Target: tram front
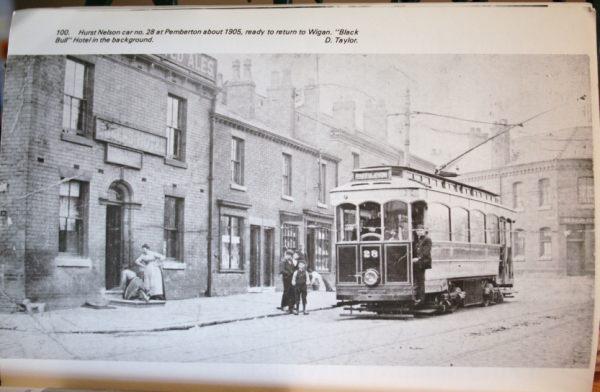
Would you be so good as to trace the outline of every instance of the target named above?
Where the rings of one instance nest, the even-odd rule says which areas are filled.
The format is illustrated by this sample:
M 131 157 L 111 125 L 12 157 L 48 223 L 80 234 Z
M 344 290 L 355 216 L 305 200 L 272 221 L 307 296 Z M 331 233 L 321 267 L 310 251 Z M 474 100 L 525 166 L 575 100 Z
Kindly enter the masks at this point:
M 336 244 L 337 266 L 337 301 L 358 303 L 378 311 L 384 308 L 404 307 L 413 302 L 414 296 L 412 281 L 412 249 L 413 239 L 412 226 L 422 222 L 413 222 L 417 217 L 418 204 L 411 205 L 411 201 L 419 192 L 415 187 L 407 188 L 396 182 L 389 170 L 362 170 L 354 173 L 354 180 L 350 183 L 332 190 L 331 198 L 336 210 L 335 218 L 337 231 Z

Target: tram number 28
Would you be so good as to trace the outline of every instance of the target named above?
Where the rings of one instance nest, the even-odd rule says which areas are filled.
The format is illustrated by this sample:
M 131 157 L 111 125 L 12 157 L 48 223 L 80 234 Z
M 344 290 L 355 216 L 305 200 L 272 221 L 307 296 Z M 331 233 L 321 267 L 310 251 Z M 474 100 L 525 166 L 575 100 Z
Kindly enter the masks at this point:
M 363 258 L 377 258 L 379 257 L 379 253 L 378 250 L 363 250 Z

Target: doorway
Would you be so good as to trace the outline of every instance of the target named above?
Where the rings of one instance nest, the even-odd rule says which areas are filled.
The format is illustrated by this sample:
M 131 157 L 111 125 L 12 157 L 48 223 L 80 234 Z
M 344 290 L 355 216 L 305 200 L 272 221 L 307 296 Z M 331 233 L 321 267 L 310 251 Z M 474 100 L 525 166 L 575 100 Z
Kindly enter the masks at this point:
M 125 183 L 121 181 L 115 181 L 110 186 L 108 192 L 108 197 L 106 201 L 106 219 L 105 226 L 106 230 L 105 243 L 105 282 L 107 291 L 120 286 L 120 273 L 125 268 L 129 268 L 130 254 L 131 251 L 129 230 L 130 224 L 130 215 L 129 202 L 131 198 L 131 192 L 129 186 Z
M 274 286 L 274 279 L 273 275 L 274 267 L 274 228 L 265 228 L 264 230 L 263 269 L 263 286 Z
M 250 259 L 249 282 L 250 288 L 259 287 L 261 282 L 261 238 L 260 234 L 261 230 L 260 226 L 255 225 L 251 225 L 250 230 Z
M 106 288 L 111 289 L 119 286 L 120 282 L 120 272 L 122 268 L 123 252 L 123 219 L 122 206 L 118 205 L 107 205 L 106 218 Z

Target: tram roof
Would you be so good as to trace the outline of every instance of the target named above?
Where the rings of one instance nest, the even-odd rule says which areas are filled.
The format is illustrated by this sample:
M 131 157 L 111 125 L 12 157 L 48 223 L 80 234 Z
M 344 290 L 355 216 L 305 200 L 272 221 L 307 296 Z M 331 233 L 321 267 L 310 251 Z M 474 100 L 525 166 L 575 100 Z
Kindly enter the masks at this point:
M 333 192 L 364 190 L 366 188 L 357 188 L 358 184 L 366 186 L 374 187 L 378 185 L 377 189 L 384 188 L 409 188 L 436 189 L 443 192 L 453 193 L 458 191 L 458 195 L 473 196 L 482 198 L 499 204 L 499 195 L 490 191 L 435 174 L 410 167 L 402 166 L 373 166 L 353 170 L 353 177 L 351 181 L 340 186 L 331 191 Z

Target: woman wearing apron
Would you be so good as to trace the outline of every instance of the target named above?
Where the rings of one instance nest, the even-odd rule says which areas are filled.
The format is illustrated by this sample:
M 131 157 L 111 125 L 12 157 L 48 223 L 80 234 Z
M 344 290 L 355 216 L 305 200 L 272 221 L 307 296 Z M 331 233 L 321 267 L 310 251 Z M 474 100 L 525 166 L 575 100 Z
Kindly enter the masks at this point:
M 134 263 L 141 267 L 144 273 L 143 281 L 144 285 L 144 288 L 150 299 L 157 299 L 166 300 L 164 288 L 164 283 L 160 261 L 165 260 L 165 256 L 159 253 L 150 250 L 150 248 L 146 243 L 142 247 L 142 253 Z

